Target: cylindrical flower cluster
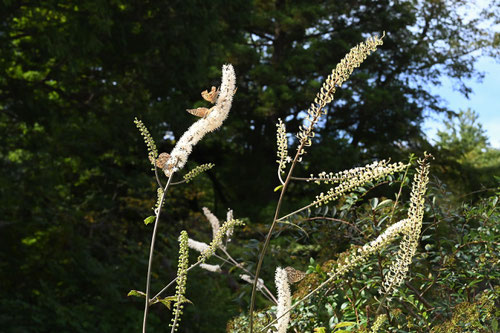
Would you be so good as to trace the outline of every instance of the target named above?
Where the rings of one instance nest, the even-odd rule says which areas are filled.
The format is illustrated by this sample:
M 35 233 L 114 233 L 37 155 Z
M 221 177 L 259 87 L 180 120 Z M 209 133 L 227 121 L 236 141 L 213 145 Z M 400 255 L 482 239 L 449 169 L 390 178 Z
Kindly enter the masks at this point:
M 202 209 L 204 214 L 209 222 L 211 226 L 212 230 L 212 237 L 214 240 L 220 228 L 220 223 L 218 219 L 207 207 L 203 207 Z
M 236 87 L 236 79 L 234 70 L 231 64 L 222 66 L 222 80 L 219 94 L 212 112 L 207 116 L 197 121 L 183 134 L 170 154 L 170 158 L 162 169 L 168 178 L 171 174 L 184 167 L 193 148 L 207 133 L 213 131 L 222 125 L 223 122 L 227 117 L 231 107 L 233 97 Z
M 198 261 L 205 262 L 208 258 L 212 256 L 219 247 L 221 247 L 224 236 L 227 235 L 227 231 L 236 226 L 243 225 L 245 223 L 237 219 L 233 219 L 225 222 L 219 229 L 209 246 L 209 248 L 202 252 L 200 256 L 198 257 Z
M 324 107 L 332 101 L 336 88 L 341 86 L 348 78 L 352 74 L 353 70 L 361 65 L 361 64 L 371 52 L 375 51 L 378 46 L 383 44 L 382 39 L 377 36 L 375 36 L 358 45 L 350 50 L 350 51 L 341 61 L 327 78 L 307 112 L 306 120 L 310 123 L 305 127 L 301 127 L 297 136 L 301 144 L 299 154 L 304 154 L 302 146 L 311 146 L 311 138 L 315 136 L 313 131 L 316 124 L 322 115 L 327 113 Z
M 384 160 L 381 162 L 375 162 L 362 168 L 357 168 L 342 172 L 342 173 L 335 177 L 343 179 L 338 186 L 329 190 L 326 194 L 322 193 L 317 196 L 316 201 L 312 203 L 318 207 L 331 201 L 335 200 L 345 193 L 351 191 L 360 186 L 370 181 L 376 180 L 391 174 L 402 171 L 408 165 L 402 163 L 386 164 Z
M 288 141 L 286 135 L 286 129 L 284 124 L 281 119 L 278 119 L 278 124 L 276 124 L 277 128 L 277 154 L 278 160 L 276 161 L 278 164 L 278 171 L 283 174 L 285 171 L 287 161 L 290 159 L 288 155 Z
M 429 179 L 428 176 L 430 166 L 427 160 L 432 156 L 425 154 L 424 159 L 417 161 L 420 165 L 417 172 L 414 177 L 410 200 L 410 207 L 408 213 L 407 225 L 405 228 L 405 232 L 395 259 L 391 265 L 388 273 L 385 278 L 384 285 L 385 292 L 389 294 L 393 292 L 395 288 L 401 284 L 406 276 L 413 257 L 415 255 L 421 230 L 424 212 L 424 197 Z
M 179 252 L 179 260 L 177 276 L 176 296 L 175 300 L 174 309 L 174 316 L 172 319 L 173 332 L 178 329 L 180 317 L 182 314 L 183 304 L 185 300 L 184 295 L 186 291 L 187 274 L 188 264 L 188 236 L 187 232 L 183 230 L 179 238 L 179 243 L 180 247 Z
M 276 331 L 279 333 L 285 333 L 289 323 L 290 319 L 290 314 L 289 310 L 291 307 L 291 293 L 286 270 L 280 267 L 277 267 L 275 277 L 275 282 L 277 290 L 278 298 L 277 311 L 276 315 L 279 319 L 275 325 Z
M 183 176 L 184 180 L 188 183 L 200 174 L 204 172 L 213 168 L 215 164 L 209 163 L 205 164 L 203 164 L 196 167 Z

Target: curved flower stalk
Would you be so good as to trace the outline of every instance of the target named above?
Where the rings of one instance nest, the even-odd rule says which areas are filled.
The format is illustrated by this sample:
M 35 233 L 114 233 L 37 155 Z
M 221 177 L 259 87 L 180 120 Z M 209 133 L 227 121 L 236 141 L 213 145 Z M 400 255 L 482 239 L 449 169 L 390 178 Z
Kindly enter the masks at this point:
M 424 197 L 429 180 L 428 176 L 429 170 L 429 164 L 427 160 L 433 156 L 424 152 L 424 159 L 418 161 L 419 165 L 418 171 L 415 175 L 410 198 L 410 207 L 408 213 L 407 226 L 396 257 L 391 266 L 388 273 L 385 278 L 384 285 L 385 292 L 388 294 L 392 293 L 403 281 L 406 276 L 413 257 L 415 255 L 421 230 L 424 212 Z
M 221 88 L 212 111 L 205 117 L 198 120 L 184 133 L 175 146 L 170 154 L 169 159 L 162 169 L 168 178 L 173 173 L 183 168 L 194 146 L 209 132 L 213 131 L 221 126 L 223 122 L 227 117 L 232 104 L 232 100 L 236 87 L 236 79 L 234 69 L 232 65 L 228 64 L 223 66 L 222 71 L 222 77 Z
M 334 97 L 337 87 L 341 87 L 343 83 L 347 80 L 352 73 L 354 69 L 360 66 L 370 53 L 375 51 L 378 46 L 383 44 L 382 37 L 375 36 L 370 38 L 354 47 L 350 51 L 341 61 L 327 78 L 307 112 L 306 120 L 308 121 L 308 125 L 304 127 L 300 126 L 300 132 L 296 135 L 300 142 L 298 151 L 301 156 L 304 152 L 304 146 L 311 146 L 311 140 L 315 135 L 314 130 L 315 126 L 319 120 L 327 112 L 324 108 L 327 104 L 331 103 Z

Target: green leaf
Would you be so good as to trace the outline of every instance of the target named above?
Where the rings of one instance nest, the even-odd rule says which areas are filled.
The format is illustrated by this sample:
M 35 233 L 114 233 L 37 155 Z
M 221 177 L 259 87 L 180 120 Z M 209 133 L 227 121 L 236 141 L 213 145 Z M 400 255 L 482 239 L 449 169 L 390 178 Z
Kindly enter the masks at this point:
M 151 216 L 147 217 L 144 221 L 145 225 L 147 225 L 155 221 L 156 217 L 154 216 Z
M 393 200 L 389 199 L 385 199 L 387 200 L 384 200 L 378 204 L 377 209 L 380 209 L 381 208 L 392 204 Z
M 274 190 L 274 192 L 276 192 L 280 190 L 283 186 L 284 185 L 281 185 L 277 186 Z
M 170 310 L 171 308 L 171 302 L 176 300 L 176 296 L 171 296 L 161 299 L 159 299 L 158 302 L 162 303 L 164 305 Z
M 131 290 L 127 295 L 127 296 L 144 297 L 147 295 L 143 292 L 136 290 Z
M 498 321 L 494 318 L 493 317 L 491 324 L 491 328 L 492 326 L 493 331 L 498 331 Z
M 377 207 L 379 201 L 378 198 L 375 197 L 375 198 L 370 199 L 370 204 L 373 210 L 374 209 Z
M 326 333 L 326 328 L 324 327 L 320 327 L 318 328 L 314 328 L 314 332 L 317 333 Z
M 335 329 L 344 327 L 351 326 L 356 324 L 356 322 L 339 322 L 335 327 Z M 339 332 L 341 331 L 336 331 Z

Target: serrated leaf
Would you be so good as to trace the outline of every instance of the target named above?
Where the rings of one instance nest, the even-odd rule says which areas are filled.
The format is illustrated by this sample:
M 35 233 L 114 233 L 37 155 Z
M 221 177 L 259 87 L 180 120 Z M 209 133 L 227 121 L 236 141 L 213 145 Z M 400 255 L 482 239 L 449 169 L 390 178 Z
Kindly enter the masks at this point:
M 144 297 L 147 295 L 143 292 L 136 290 L 131 290 L 127 295 L 127 296 Z
M 155 221 L 156 217 L 154 216 L 150 216 L 145 219 L 144 220 L 144 224 L 147 225 Z

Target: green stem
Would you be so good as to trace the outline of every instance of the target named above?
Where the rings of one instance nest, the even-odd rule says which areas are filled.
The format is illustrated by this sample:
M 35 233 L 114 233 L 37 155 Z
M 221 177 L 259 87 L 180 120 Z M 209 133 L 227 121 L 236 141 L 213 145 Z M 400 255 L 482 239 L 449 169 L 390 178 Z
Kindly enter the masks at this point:
M 153 256 L 155 240 L 156 238 L 158 224 L 164 199 L 173 176 L 173 172 L 168 179 L 168 181 L 164 189 L 163 194 L 160 200 L 157 213 L 152 236 L 148 266 L 147 278 L 146 287 L 146 295 L 142 333 L 146 333 L 148 311 L 150 303 L 150 288 L 151 272 Z

